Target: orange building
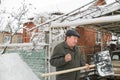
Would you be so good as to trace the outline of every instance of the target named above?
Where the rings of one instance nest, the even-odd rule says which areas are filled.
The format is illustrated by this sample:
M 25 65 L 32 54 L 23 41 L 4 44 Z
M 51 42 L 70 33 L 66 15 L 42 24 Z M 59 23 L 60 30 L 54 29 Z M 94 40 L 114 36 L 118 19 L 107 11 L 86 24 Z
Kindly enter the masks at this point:
M 33 31 L 27 31 L 30 29 L 36 26 L 35 25 L 33 22 L 28 22 L 24 24 L 25 29 L 24 27 L 23 32 L 22 38 L 23 36 L 22 41 L 24 43 L 29 43 L 30 42 L 31 32 Z M 38 31 L 37 29 L 36 32 Z
M 0 40 L 0 44 L 2 44 L 8 42 L 8 41 L 10 37 L 10 33 L 8 32 L 0 32 L 0 38 L 1 36 Z M 22 43 L 22 33 L 16 33 L 12 38 L 11 43 Z
M 104 48 L 106 47 L 107 42 L 111 40 L 112 36 L 112 34 L 110 33 L 104 32 L 100 33 L 102 32 L 97 32 L 96 30 L 92 28 L 78 27 L 76 29 L 77 31 L 80 35 L 80 39 L 78 41 L 78 45 L 82 47 L 81 48 L 82 53 L 91 54 L 97 52 L 101 50 L 101 47 Z M 101 45 L 102 43 L 102 47 Z
M 104 0 L 97 0 L 95 4 L 93 5 L 98 6 L 105 5 L 106 3 L 106 1 Z
M 77 27 L 76 29 L 77 31 L 80 35 L 80 39 L 78 41 L 78 45 L 81 46 L 82 49 L 80 50 L 84 52 L 82 53 L 88 53 L 88 54 L 96 52 L 101 50 L 101 47 L 104 48 L 106 47 L 107 42 L 111 40 L 112 36 L 112 34 L 111 33 L 103 32 L 97 32 L 96 29 L 92 28 L 89 28 L 91 26 L 86 27 Z M 27 29 L 23 29 L 23 34 L 22 39 L 23 43 L 29 43 L 30 42 L 31 32 L 32 31 L 28 32 L 27 33 Z M 24 26 L 26 26 L 26 28 L 30 29 L 36 26 L 35 25 L 33 22 L 27 22 L 29 23 L 25 23 Z M 36 32 L 38 32 L 38 29 L 36 29 Z M 102 47 L 101 45 L 102 43 Z

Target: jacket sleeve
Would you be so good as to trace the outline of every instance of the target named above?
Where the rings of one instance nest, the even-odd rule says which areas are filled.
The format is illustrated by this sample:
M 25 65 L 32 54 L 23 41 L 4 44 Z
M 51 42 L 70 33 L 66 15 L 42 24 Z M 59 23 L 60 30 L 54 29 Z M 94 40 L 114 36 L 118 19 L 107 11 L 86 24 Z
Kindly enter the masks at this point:
M 80 56 L 80 66 L 85 66 L 85 61 L 82 54 L 81 53 L 79 47 L 78 49 Z
M 63 49 L 64 48 L 62 48 L 58 46 L 57 45 L 54 49 L 53 53 L 50 60 L 50 64 L 53 66 L 58 67 L 62 66 L 66 64 L 65 59 L 65 53 Z
M 80 53 L 80 64 L 81 66 L 85 66 L 85 60 L 84 60 L 82 55 Z

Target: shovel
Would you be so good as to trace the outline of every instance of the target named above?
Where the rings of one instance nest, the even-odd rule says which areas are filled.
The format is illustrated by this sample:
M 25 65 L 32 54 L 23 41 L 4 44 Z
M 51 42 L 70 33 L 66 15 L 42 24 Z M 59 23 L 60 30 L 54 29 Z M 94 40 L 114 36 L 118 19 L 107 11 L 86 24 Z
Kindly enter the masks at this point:
M 94 56 L 94 60 L 95 64 L 89 65 L 89 68 L 95 68 L 96 66 L 97 71 L 100 76 L 106 76 L 113 75 L 114 74 L 111 61 L 111 58 L 108 50 L 104 51 L 102 51 L 95 54 Z M 63 74 L 67 73 L 81 70 L 85 70 L 86 68 L 86 66 L 82 66 L 84 67 L 79 67 L 65 70 L 54 72 L 41 74 L 40 76 L 42 77 L 46 77 L 50 76 Z

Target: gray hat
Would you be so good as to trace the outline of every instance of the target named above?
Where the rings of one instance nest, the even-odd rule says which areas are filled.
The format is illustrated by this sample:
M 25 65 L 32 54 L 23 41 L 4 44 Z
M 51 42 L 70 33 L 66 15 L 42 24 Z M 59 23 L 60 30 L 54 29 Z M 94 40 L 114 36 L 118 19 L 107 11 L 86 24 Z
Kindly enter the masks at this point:
M 80 37 L 79 33 L 74 30 L 69 30 L 66 32 L 66 36 L 75 36 L 79 38 L 80 38 Z

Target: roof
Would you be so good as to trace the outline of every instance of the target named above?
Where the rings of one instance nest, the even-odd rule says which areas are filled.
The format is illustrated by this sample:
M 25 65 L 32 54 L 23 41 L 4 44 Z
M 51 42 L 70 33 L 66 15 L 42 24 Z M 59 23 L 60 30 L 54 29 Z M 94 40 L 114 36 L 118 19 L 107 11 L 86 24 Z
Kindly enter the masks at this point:
M 97 6 L 95 9 L 95 7 L 91 9 L 86 10 L 83 14 L 85 15 L 81 15 L 82 18 L 86 17 L 89 18 L 94 18 L 108 16 L 116 15 L 120 15 L 120 2 L 115 1 L 115 2 L 105 5 L 101 6 Z M 105 31 L 104 30 L 119 34 L 120 34 L 120 22 L 113 22 L 109 23 L 102 23 L 93 25 L 96 26 L 94 27 L 101 31 Z M 85 14 L 86 12 L 88 14 Z
M 92 19 L 101 17 L 110 16 L 116 15 L 120 15 L 120 2 L 116 0 L 114 2 L 100 6 L 90 6 L 90 5 L 94 3 L 95 2 L 91 2 L 73 11 L 68 14 L 66 15 L 68 16 L 63 16 L 62 18 L 62 22 L 69 21 L 67 22 L 76 21 L 82 19 Z M 93 24 L 95 28 L 101 31 L 109 31 L 115 33 L 120 34 L 120 21 L 115 22 L 103 23 Z M 86 8 L 86 6 L 89 6 L 89 7 Z

